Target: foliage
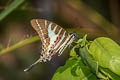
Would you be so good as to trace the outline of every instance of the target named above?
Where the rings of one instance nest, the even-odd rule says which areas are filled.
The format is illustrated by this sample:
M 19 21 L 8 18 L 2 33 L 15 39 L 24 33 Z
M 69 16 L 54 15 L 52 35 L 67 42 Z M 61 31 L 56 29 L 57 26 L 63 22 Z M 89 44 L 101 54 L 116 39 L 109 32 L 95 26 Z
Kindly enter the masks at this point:
M 59 68 L 56 72 L 55 75 L 54 75 L 52 80 L 83 80 L 81 79 L 88 80 L 86 79 L 92 80 L 96 80 L 97 79 L 95 75 L 92 73 L 91 73 L 89 68 L 83 64 L 80 57 L 73 57 L 69 59 L 64 66 Z
M 82 79 L 89 80 L 95 80 L 99 79 L 108 80 L 110 79 L 115 80 L 119 80 L 120 78 L 120 60 L 120 46 L 112 40 L 109 38 L 104 37 L 100 37 L 98 38 L 93 41 L 87 41 L 86 38 L 86 34 L 83 39 L 79 39 L 76 43 L 76 44 L 72 49 L 70 53 L 71 58 L 67 60 L 66 64 L 58 69 L 57 70 L 54 75 L 52 79 L 53 80 L 84 80 Z
M 115 73 L 120 76 L 120 46 L 112 40 L 108 38 L 102 37 L 100 38 L 98 38 L 94 40 L 90 46 L 89 51 L 90 49 L 91 54 L 94 58 L 99 64 L 101 66 L 105 68 L 107 68 L 114 72 Z

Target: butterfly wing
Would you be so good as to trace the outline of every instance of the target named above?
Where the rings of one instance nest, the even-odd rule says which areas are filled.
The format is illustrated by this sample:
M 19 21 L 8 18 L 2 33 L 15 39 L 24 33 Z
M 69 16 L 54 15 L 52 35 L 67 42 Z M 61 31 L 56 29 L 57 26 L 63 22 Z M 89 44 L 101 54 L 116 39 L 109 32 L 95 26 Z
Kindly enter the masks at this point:
M 36 31 L 39 35 L 42 42 L 44 48 L 48 48 L 47 47 L 49 44 L 49 39 L 47 30 L 48 26 L 45 20 L 39 19 L 32 19 L 31 22 L 32 26 Z
M 51 50 L 51 48 L 54 49 L 55 54 L 59 49 L 61 45 L 62 45 L 69 35 L 68 32 L 66 32 L 63 28 L 56 24 L 50 21 L 43 19 L 34 19 L 32 20 L 31 21 L 32 27 L 36 30 L 39 35 L 42 42 L 43 46 L 45 50 L 48 50 L 48 54 L 49 54 L 49 50 Z

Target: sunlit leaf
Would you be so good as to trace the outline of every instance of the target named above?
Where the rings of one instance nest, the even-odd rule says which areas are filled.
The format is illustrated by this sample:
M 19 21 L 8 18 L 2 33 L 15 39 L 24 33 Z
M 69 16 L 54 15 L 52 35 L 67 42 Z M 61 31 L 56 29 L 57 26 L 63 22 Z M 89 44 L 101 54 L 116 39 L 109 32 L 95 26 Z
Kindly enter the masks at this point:
M 73 47 L 70 52 L 70 56 L 74 56 L 72 57 L 77 56 L 77 54 L 75 50 L 77 48 L 79 48 L 79 46 L 77 45 Z
M 108 38 L 102 37 L 95 39 L 91 44 L 89 49 L 91 54 L 98 63 L 98 64 L 104 68 L 108 68 L 109 69 L 120 76 L 120 46 L 112 40 Z
M 105 79 L 107 79 L 107 77 L 98 70 L 98 66 L 99 68 L 98 64 L 91 55 L 88 49 L 88 46 L 86 45 L 83 46 L 85 47 L 80 47 L 79 49 L 79 53 L 81 57 L 83 62 L 88 66 L 90 67 L 88 68 L 90 68 L 92 72 L 96 74 L 98 78 Z

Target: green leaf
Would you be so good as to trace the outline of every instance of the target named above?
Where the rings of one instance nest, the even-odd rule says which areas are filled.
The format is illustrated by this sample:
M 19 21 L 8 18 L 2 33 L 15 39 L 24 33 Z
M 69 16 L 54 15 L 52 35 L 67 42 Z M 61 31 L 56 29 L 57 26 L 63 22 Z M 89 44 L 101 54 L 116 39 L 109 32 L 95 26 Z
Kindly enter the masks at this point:
M 110 69 L 112 71 L 120 76 L 120 46 L 112 40 L 108 38 L 102 37 L 95 39 L 91 44 L 89 49 L 91 54 L 101 67 Z
M 89 50 L 88 49 L 87 44 L 85 47 L 79 48 L 79 53 L 84 63 L 88 66 L 89 66 L 89 67 L 93 73 L 94 73 L 98 76 L 96 77 L 107 80 L 109 78 L 107 77 L 103 74 L 100 72 L 98 68 L 99 68 L 98 64 L 90 54 Z
M 84 45 L 89 42 L 86 40 L 87 34 L 82 38 L 84 39 L 79 39 L 76 43 L 76 44 L 72 49 L 70 52 L 70 56 L 74 57 L 78 55 L 77 54 L 75 50 L 75 49 L 79 49 L 80 46 L 83 46 L 81 47 L 86 46 Z
M 78 43 L 82 46 L 80 47 L 84 47 L 86 44 L 87 43 L 89 42 L 86 40 L 87 36 L 87 34 L 83 37 L 83 41 L 82 39 L 81 43 Z
M 97 63 L 90 54 L 87 48 L 87 46 L 86 46 L 82 48 L 79 48 L 79 53 L 84 63 L 90 67 L 94 73 L 97 73 L 98 69 L 98 64 Z
M 74 57 L 78 55 L 77 54 L 75 50 L 75 49 L 79 48 L 79 45 L 75 45 L 77 46 L 74 46 L 70 52 L 70 56 Z
M 119 76 L 108 69 L 104 68 L 101 67 L 100 69 L 102 72 L 113 80 L 120 80 L 120 76 Z
M 88 47 L 89 43 L 86 39 L 87 35 L 85 35 L 82 40 L 83 41 L 78 40 L 78 44 L 80 45 L 79 50 L 79 54 L 82 60 L 85 64 L 91 68 L 94 73 L 97 73 L 98 69 L 98 65 L 96 61 L 94 59 L 89 52 Z
M 96 76 L 92 73 L 91 73 L 89 68 L 82 63 L 81 58 L 77 57 L 78 58 L 71 58 L 67 61 L 65 65 L 59 68 L 54 75 L 52 79 L 53 80 L 97 80 Z

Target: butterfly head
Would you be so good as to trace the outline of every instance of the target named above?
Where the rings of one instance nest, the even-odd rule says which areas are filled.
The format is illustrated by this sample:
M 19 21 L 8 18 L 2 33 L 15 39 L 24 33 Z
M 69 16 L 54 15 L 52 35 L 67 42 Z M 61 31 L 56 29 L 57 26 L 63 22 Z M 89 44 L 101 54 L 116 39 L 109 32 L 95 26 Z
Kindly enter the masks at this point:
M 76 37 L 77 35 L 77 33 L 73 32 L 71 32 L 70 35 Z

